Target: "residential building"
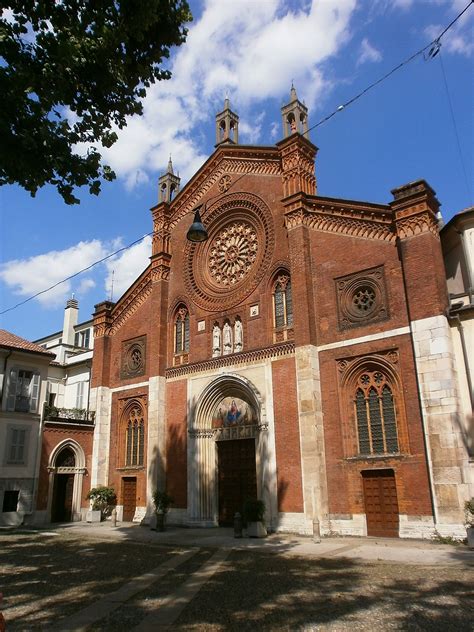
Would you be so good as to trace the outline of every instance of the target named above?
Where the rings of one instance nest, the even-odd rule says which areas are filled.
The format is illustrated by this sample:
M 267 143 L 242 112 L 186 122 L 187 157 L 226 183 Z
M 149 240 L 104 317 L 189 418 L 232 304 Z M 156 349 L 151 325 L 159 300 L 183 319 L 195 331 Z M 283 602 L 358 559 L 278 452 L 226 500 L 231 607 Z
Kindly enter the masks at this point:
M 43 405 L 46 399 L 48 366 L 54 356 L 43 348 L 16 335 L 4 330 L 0 330 L 0 508 L 0 525 L 15 525 L 34 521 L 34 512 L 36 496 L 41 446 L 41 436 Z

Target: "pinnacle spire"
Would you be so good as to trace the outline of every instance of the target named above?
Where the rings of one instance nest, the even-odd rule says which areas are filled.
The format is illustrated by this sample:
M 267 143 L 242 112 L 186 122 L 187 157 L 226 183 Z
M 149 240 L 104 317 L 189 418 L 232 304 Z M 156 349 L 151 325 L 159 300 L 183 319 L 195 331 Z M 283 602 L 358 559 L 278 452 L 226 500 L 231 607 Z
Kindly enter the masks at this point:
M 168 163 L 167 173 L 172 174 L 174 174 L 172 161 L 171 154 L 170 155 Z

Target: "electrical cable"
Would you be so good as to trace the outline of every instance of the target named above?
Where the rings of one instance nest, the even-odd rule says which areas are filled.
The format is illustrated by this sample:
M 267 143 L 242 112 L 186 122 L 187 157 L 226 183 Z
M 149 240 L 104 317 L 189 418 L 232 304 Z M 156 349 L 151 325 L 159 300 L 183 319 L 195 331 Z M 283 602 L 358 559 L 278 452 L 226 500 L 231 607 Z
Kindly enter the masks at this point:
M 363 90 L 343 104 L 339 106 L 332 112 L 307 130 L 308 132 L 313 130 L 329 120 L 336 114 L 355 102 L 365 94 L 388 78 L 398 70 L 409 63 L 422 54 L 430 47 L 430 51 L 428 57 L 432 58 L 439 53 L 440 40 L 461 17 L 474 2 L 474 0 L 470 0 L 468 4 L 445 28 L 435 39 L 392 69 L 387 73 L 372 83 Z M 152 235 L 153 231 L 143 236 L 124 247 L 91 264 L 87 267 L 75 273 L 45 289 L 27 298 L 19 303 L 0 312 L 0 316 L 27 303 L 35 298 L 78 276 L 110 258 L 128 249 L 141 241 L 146 237 Z M 451 100 L 449 99 L 454 124 L 459 147 L 460 150 L 459 140 L 452 110 Z M 467 176 L 462 162 L 465 175 L 467 182 Z
M 449 106 L 451 117 L 452 122 L 457 143 L 457 147 L 462 168 L 463 171 L 466 188 L 468 195 L 468 199 L 473 200 L 473 196 L 472 191 L 469 180 L 467 174 L 464 158 L 462 152 L 459 135 L 456 122 L 453 106 L 448 84 L 444 65 L 441 53 L 439 56 L 441 68 Z

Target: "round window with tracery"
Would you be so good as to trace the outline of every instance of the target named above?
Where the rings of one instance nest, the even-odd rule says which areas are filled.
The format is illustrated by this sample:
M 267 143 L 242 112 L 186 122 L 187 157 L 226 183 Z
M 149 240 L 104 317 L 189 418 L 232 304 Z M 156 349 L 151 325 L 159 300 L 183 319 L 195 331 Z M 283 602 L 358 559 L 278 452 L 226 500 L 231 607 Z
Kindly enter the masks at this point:
M 213 240 L 211 246 L 209 254 L 209 271 L 214 280 L 221 286 L 230 287 L 242 280 L 250 270 L 257 257 L 258 243 L 256 230 L 248 223 L 240 221 L 231 223 L 224 227 Z
M 376 305 L 376 292 L 371 286 L 363 286 L 358 288 L 357 288 L 352 297 L 352 310 L 354 313 L 362 316 L 370 314 L 374 309 Z

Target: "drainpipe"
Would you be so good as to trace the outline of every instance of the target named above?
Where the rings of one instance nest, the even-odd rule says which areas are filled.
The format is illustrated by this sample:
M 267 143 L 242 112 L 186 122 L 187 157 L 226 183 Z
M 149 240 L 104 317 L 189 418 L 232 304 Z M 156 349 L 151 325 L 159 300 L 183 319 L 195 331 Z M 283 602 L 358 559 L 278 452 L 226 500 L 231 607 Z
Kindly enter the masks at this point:
M 86 421 L 88 421 L 89 417 L 90 398 L 91 382 L 91 369 L 92 363 L 90 362 L 89 361 L 87 365 L 88 369 L 88 374 L 89 378 L 88 385 L 87 400 L 86 417 Z
M 421 387 L 418 372 L 416 369 L 416 351 L 412 325 L 412 321 L 407 287 L 406 276 L 401 245 L 401 239 L 397 235 L 396 242 L 398 255 L 401 266 L 403 286 L 410 333 L 410 339 L 415 366 L 415 376 L 418 394 L 418 407 L 423 429 L 423 442 L 425 454 L 428 466 L 427 471 L 430 493 L 430 499 L 435 526 L 438 522 L 438 518 L 436 505 L 434 501 L 435 496 L 434 485 L 432 474 L 432 462 L 430 453 L 428 448 L 427 435 L 427 427 L 422 405 Z

